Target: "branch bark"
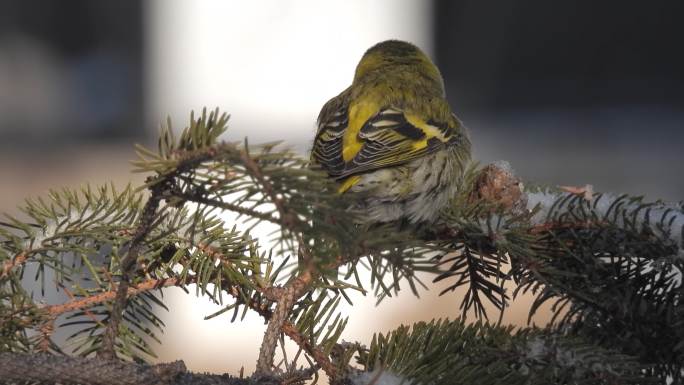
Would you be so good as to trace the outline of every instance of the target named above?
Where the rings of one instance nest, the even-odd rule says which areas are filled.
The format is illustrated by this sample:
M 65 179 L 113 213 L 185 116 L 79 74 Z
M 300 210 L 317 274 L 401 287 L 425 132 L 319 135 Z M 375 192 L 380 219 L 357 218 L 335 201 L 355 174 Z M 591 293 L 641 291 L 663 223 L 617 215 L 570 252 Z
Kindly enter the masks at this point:
M 312 271 L 306 270 L 289 283 L 279 295 L 278 302 L 272 317 L 270 319 L 262 341 L 256 367 L 256 374 L 263 376 L 270 375 L 272 369 L 274 356 L 279 335 L 283 331 L 283 327 L 297 300 L 303 295 L 313 278 Z
M 154 365 L 138 364 L 114 360 L 103 360 L 95 358 L 73 357 L 44 354 L 0 353 L 0 377 L 3 383 L 8 382 L 36 382 L 44 384 L 55 384 L 126 385 L 138 385 L 142 384 L 159 385 L 281 385 L 277 377 L 258 382 L 250 378 L 237 378 L 226 375 L 199 374 L 187 372 L 185 364 L 181 361 Z

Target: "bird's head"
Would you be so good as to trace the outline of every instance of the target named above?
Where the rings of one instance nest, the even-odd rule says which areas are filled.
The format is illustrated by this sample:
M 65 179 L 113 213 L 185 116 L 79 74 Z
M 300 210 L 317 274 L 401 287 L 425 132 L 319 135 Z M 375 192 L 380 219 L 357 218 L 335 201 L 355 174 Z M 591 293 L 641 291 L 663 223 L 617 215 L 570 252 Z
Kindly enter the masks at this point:
M 356 68 L 354 79 L 355 82 L 369 74 L 379 70 L 386 73 L 391 72 L 395 69 L 401 71 L 409 67 L 439 84 L 443 83 L 441 75 L 438 69 L 432 62 L 429 57 L 413 44 L 398 40 L 387 40 L 377 44 L 367 50 L 358 64 Z

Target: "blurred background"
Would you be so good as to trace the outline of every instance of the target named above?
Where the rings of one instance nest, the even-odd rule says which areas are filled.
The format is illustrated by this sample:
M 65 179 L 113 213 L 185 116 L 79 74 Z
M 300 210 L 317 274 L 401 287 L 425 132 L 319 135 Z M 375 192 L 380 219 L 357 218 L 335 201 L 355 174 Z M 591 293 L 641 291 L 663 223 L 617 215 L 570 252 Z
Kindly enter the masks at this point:
M 520 176 L 531 182 L 571 185 L 593 184 L 596 190 L 644 194 L 650 199 L 681 200 L 684 196 L 682 170 L 684 139 L 684 2 L 678 0 L 601 2 L 583 0 L 563 2 L 536 0 L 500 1 L 316 0 L 201 1 L 159 0 L 72 0 L 57 2 L 0 0 L 0 211 L 13 213 L 25 197 L 45 195 L 49 188 L 112 181 L 118 185 L 141 182 L 145 176 L 130 174 L 128 160 L 133 159 L 132 142 L 153 145 L 160 122 L 170 115 L 178 128 L 183 126 L 191 110 L 219 107 L 232 115 L 228 139 L 239 140 L 248 135 L 252 143 L 281 139 L 304 154 L 309 149 L 319 108 L 350 83 L 356 63 L 368 46 L 393 37 L 417 43 L 434 59 L 442 71 L 452 107 L 469 128 L 477 161 L 509 160 Z M 216 309 L 210 302 L 167 289 L 167 298 L 177 310 L 164 316 L 168 326 L 159 355 L 162 361 L 183 359 L 192 370 L 222 371 L 253 370 L 264 325 L 256 316 L 230 326 L 227 315 L 203 322 L 202 318 Z M 376 309 L 372 298 L 357 298 L 344 339 L 368 342 L 373 332 L 390 330 L 400 324 L 440 317 L 457 317 L 459 292 L 438 298 L 435 289 L 418 302 L 409 294 L 386 301 Z M 525 325 L 529 298 L 521 298 L 506 314 L 503 322 Z M 535 322 L 546 322 L 542 314 Z

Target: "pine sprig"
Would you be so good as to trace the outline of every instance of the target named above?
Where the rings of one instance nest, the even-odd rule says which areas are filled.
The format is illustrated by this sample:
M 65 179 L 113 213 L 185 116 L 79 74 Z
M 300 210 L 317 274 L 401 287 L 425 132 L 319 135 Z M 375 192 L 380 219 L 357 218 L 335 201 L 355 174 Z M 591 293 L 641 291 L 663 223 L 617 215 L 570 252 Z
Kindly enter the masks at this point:
M 474 165 L 465 171 L 464 186 L 452 200 L 451 204 L 442 213 L 441 222 L 422 237 L 435 244 L 438 252 L 433 258 L 433 262 L 440 271 L 434 282 L 452 282 L 439 294 L 442 295 L 463 286 L 467 287 L 466 295 L 461 299 L 460 309 L 464 317 L 469 310 L 473 309 L 477 318 L 488 319 L 487 304 L 502 312 L 508 304 L 509 298 L 503 284 L 511 278 L 505 271 L 510 264 L 509 254 L 521 246 L 525 247 L 525 252 L 532 252 L 527 246 L 532 245 L 535 237 L 529 235 L 531 212 L 520 208 L 521 193 L 519 180 L 509 173 L 507 169 L 501 169 L 491 166 L 481 169 Z M 493 179 L 502 185 L 491 186 L 489 178 Z M 478 196 L 487 191 L 494 196 Z
M 468 326 L 461 318 L 453 321 L 441 320 L 415 324 L 410 327 L 403 326 L 385 335 L 375 334 L 368 349 L 361 349 L 358 358 L 364 372 L 384 371 L 404 379 L 406 383 L 415 384 L 558 384 L 562 383 L 609 384 L 648 383 L 648 379 L 644 376 L 634 359 L 572 338 L 535 329 L 525 329 L 515 332 L 512 327 L 499 327 L 479 322 Z M 359 373 L 356 377 L 369 377 Z
M 681 314 L 681 279 L 684 263 L 678 256 L 681 252 L 673 230 L 683 214 L 679 206 L 657 203 L 644 203 L 641 198 L 622 196 L 618 197 L 596 194 L 591 201 L 579 196 L 568 195 L 557 201 L 547 215 L 548 225 L 539 233 L 540 237 L 536 243 L 538 257 L 534 258 L 523 254 L 512 255 L 512 259 L 522 262 L 520 269 L 515 271 L 519 292 L 532 291 L 537 294 L 531 314 L 546 302 L 553 301 L 554 318 L 559 329 L 586 336 L 607 346 L 641 358 L 644 362 L 665 364 L 655 371 L 664 377 L 668 375 L 680 378 L 683 353 L 681 349 L 684 333 L 681 322 L 677 321 L 677 314 Z
M 24 222 L 8 215 L 0 225 L 0 246 L 6 258 L 3 262 L 8 269 L 3 270 L 2 276 L 7 276 L 11 269 L 18 269 L 13 273 L 21 275 L 25 263 L 35 264 L 36 278 L 41 284 L 41 292 L 45 291 L 44 272 L 47 267 L 56 273 L 56 280 L 60 283 L 70 279 L 72 268 L 81 275 L 81 267 L 85 268 L 89 274 L 88 278 L 99 284 L 102 278 L 94 267 L 102 262 L 96 260 L 102 246 L 122 245 L 139 214 L 141 198 L 130 186 L 119 192 L 112 186 L 105 186 L 95 189 L 88 186 L 76 191 L 66 189 L 50 191 L 49 200 L 37 199 L 29 199 L 21 210 L 28 219 Z
M 347 323 L 347 318 L 342 318 L 341 314 L 337 312 L 336 308 L 342 298 L 339 295 L 329 298 L 326 292 L 322 291 L 315 297 L 315 293 L 311 292 L 297 303 L 294 308 L 291 317 L 291 322 L 296 326 L 300 333 L 308 339 L 311 345 L 319 347 L 327 357 L 337 342 Z

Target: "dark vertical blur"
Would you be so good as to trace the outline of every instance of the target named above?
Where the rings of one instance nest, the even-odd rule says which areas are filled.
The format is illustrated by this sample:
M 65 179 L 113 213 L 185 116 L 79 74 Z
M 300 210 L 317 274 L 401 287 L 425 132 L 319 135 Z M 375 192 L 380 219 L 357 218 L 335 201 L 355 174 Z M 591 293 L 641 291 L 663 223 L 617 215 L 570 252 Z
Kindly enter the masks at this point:
M 682 107 L 684 100 L 684 2 L 673 0 L 650 2 L 628 0 L 617 2 L 585 1 L 552 1 L 536 0 L 498 1 L 458 0 L 460 1 L 436 1 L 436 34 L 437 58 L 448 80 L 450 97 L 462 108 L 476 111 L 557 108 L 589 108 L 630 105 L 671 107 Z
M 566 184 L 594 184 L 597 189 L 647 195 L 651 198 L 684 199 L 684 180 L 681 176 L 684 159 L 684 86 L 684 2 L 676 0 L 648 2 L 631 0 L 619 1 L 547 1 L 543 0 L 487 1 L 474 0 L 440 1 L 435 2 L 436 58 L 446 80 L 447 92 L 453 107 L 470 128 L 476 152 L 479 160 L 507 159 L 523 177 L 540 182 Z
M 17 1 L 3 0 L 0 4 L 0 148 L 43 145 L 48 149 L 54 145 L 81 141 L 104 142 L 120 139 L 130 142 L 132 137 L 139 137 L 143 134 L 142 65 L 142 3 L 135 0 L 84 0 L 54 1 L 27 0 Z

